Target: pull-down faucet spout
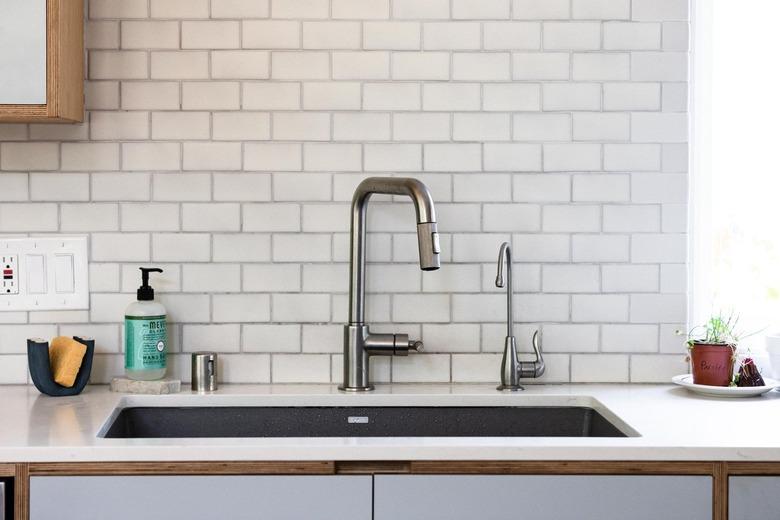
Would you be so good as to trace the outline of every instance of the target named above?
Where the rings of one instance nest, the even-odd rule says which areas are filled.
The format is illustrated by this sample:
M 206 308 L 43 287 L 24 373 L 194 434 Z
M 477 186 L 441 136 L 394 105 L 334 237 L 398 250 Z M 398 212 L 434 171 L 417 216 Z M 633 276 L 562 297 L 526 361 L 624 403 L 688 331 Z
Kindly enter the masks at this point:
M 421 341 L 411 341 L 406 334 L 370 334 L 365 318 L 366 215 L 370 197 L 374 194 L 404 195 L 411 198 L 415 207 L 417 226 L 419 261 L 421 271 L 437 270 L 440 266 L 440 245 L 433 199 L 426 185 L 413 178 L 372 177 L 366 179 L 357 187 L 352 200 L 351 217 L 349 321 L 344 330 L 344 382 L 339 388 L 345 391 L 365 391 L 373 389 L 369 377 L 369 359 L 371 355 L 407 355 L 410 350 L 421 351 L 423 346 Z

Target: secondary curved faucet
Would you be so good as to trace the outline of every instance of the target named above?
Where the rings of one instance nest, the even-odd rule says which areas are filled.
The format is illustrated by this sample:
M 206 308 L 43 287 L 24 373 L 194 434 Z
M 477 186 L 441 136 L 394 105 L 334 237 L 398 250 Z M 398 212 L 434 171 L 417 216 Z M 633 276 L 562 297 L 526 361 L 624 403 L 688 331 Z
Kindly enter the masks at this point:
M 416 210 L 419 257 L 420 268 L 424 271 L 435 270 L 440 267 L 440 245 L 433 199 L 427 186 L 418 180 L 411 178 L 373 177 L 366 179 L 357 187 L 352 200 L 351 217 L 349 322 L 344 326 L 344 380 L 339 389 L 345 391 L 368 391 L 373 389 L 369 376 L 369 358 L 373 355 L 407 355 L 410 350 L 419 352 L 423 350 L 422 341 L 410 341 L 407 334 L 371 334 L 365 320 L 366 215 L 369 199 L 374 194 L 406 195 L 412 199 Z
M 538 339 L 538 330 L 533 334 L 532 343 L 536 357 L 535 361 L 519 361 L 515 337 L 513 333 L 513 313 L 512 306 L 513 302 L 512 267 L 512 256 L 510 244 L 505 241 L 500 247 L 495 285 L 500 288 L 506 286 L 507 292 L 507 330 L 501 367 L 501 383 L 496 389 L 501 390 L 517 391 L 523 389 L 520 383 L 520 378 L 537 378 L 544 374 L 545 365 Z M 503 275 L 505 260 L 506 257 L 506 282 Z

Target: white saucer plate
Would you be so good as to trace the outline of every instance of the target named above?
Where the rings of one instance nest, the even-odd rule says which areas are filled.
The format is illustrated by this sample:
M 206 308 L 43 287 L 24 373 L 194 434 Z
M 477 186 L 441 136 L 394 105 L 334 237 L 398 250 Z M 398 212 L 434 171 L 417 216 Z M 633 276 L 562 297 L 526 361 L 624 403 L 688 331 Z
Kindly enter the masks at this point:
M 736 387 L 732 386 L 726 387 L 694 384 L 692 374 L 685 374 L 672 377 L 672 382 L 685 388 L 692 392 L 704 395 L 722 397 L 728 397 L 733 398 L 758 396 L 780 387 L 780 381 L 768 378 L 764 378 L 765 385 L 758 387 Z

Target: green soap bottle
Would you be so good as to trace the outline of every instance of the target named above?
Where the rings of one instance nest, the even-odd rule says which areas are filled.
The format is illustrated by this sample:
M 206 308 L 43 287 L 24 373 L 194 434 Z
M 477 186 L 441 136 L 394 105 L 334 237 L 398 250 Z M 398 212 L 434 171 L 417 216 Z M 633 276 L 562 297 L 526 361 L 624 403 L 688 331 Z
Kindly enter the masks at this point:
M 154 300 L 154 290 L 149 284 L 149 272 L 163 273 L 163 269 L 155 268 L 139 268 L 142 273 L 142 283 L 137 292 L 137 300 L 129 305 L 125 312 L 125 368 L 127 377 L 136 380 L 155 380 L 162 379 L 166 373 L 167 335 L 167 313 L 165 307 Z

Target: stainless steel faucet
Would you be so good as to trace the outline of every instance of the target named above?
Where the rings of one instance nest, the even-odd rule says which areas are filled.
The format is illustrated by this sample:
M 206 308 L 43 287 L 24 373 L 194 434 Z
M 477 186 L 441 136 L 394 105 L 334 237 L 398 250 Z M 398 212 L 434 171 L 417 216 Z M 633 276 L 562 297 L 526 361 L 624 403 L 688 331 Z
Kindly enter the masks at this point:
M 439 269 L 440 245 L 433 199 L 426 185 L 413 178 L 372 177 L 366 179 L 357 187 L 352 200 L 351 213 L 351 236 L 349 322 L 344 328 L 344 380 L 339 390 L 356 392 L 373 390 L 369 376 L 369 360 L 372 355 L 408 355 L 409 350 L 420 352 L 424 349 L 421 341 L 410 341 L 407 334 L 379 334 L 371 333 L 365 319 L 366 214 L 369 200 L 372 194 L 406 195 L 412 199 L 416 210 L 419 258 L 420 268 L 424 271 Z
M 515 337 L 513 333 L 513 315 L 512 304 L 513 296 L 512 273 L 512 257 L 510 245 L 505 241 L 501 246 L 498 259 L 497 274 L 495 285 L 500 288 L 506 286 L 507 292 L 507 330 L 501 367 L 501 383 L 497 388 L 498 390 L 517 391 L 525 389 L 520 385 L 520 378 L 537 378 L 544 374 L 545 365 L 538 339 L 538 330 L 533 333 L 532 342 L 536 357 L 535 361 L 519 361 Z M 505 257 L 506 259 L 506 281 L 503 276 Z

